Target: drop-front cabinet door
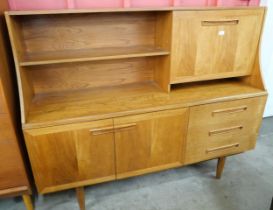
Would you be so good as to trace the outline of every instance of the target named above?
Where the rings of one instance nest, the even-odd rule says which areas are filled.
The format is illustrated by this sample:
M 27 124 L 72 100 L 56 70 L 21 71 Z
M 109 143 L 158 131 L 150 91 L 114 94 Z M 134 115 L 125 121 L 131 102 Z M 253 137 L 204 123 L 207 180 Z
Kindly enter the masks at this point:
M 60 190 L 107 181 L 115 179 L 115 167 L 114 162 L 115 158 L 114 151 L 113 120 L 105 120 L 94 122 L 68 125 L 37 129 L 27 130 L 24 131 L 27 147 L 31 162 L 36 184 L 40 193 L 45 193 Z
M 188 120 L 188 109 L 180 109 L 178 110 L 171 110 L 151 113 L 114 119 L 116 151 L 116 162 L 117 178 L 123 178 L 142 174 L 175 167 L 183 165 L 184 153 L 184 140 L 185 138 Z
M 254 9 L 240 10 L 222 10 L 200 11 L 173 11 L 173 36 L 172 51 L 171 74 L 171 84 L 183 82 L 197 81 L 220 78 L 224 78 L 237 76 L 250 75 L 259 41 L 262 26 L 264 11 L 263 7 Z

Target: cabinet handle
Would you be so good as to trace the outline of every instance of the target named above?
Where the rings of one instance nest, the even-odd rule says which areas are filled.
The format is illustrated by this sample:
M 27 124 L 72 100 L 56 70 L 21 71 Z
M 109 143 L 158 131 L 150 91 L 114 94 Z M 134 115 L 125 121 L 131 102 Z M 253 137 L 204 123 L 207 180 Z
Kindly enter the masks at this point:
M 121 125 L 115 126 L 115 131 L 117 131 L 117 132 L 126 130 L 131 129 L 136 127 L 138 125 L 136 123 L 132 123 L 132 124 Z
M 242 106 L 240 107 L 225 109 L 216 110 L 212 112 L 212 116 L 214 116 L 214 115 L 223 113 L 230 114 L 239 113 L 247 110 L 249 108 L 246 106 Z
M 223 150 L 235 147 L 239 147 L 241 145 L 239 143 L 235 143 L 235 144 L 228 145 L 220 147 L 209 149 L 206 150 L 207 153 L 214 152 L 221 150 Z
M 105 134 L 112 133 L 116 132 L 130 129 L 135 127 L 138 125 L 135 123 L 131 124 L 121 125 L 114 127 L 116 128 L 111 127 L 107 127 L 101 128 L 91 129 L 90 131 L 93 136 L 101 135 Z
M 229 133 L 236 130 L 242 130 L 243 128 L 243 126 L 236 126 L 234 127 L 226 128 L 217 130 L 209 131 L 209 136 L 224 134 Z
M 92 129 L 90 131 L 93 136 L 101 135 L 105 134 L 112 133 L 114 132 L 114 128 L 112 126 L 110 127 L 106 127 L 102 128 Z
M 235 20 L 223 20 L 207 21 L 202 21 L 201 24 L 203 26 L 211 26 L 226 25 L 235 25 L 239 24 L 239 20 L 237 19 Z

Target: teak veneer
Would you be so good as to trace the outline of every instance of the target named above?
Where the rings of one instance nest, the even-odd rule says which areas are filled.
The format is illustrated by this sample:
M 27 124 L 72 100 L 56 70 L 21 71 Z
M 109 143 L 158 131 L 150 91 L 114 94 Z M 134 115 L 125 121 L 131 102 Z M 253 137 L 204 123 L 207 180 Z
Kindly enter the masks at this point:
M 13 73 L 14 69 L 12 63 L 12 57 L 7 35 L 7 30 L 3 13 L 8 7 L 8 2 L 5 0 L 1 0 L 0 5 L 0 198 L 16 196 L 22 196 L 27 209 L 27 210 L 31 210 L 33 209 L 30 196 L 31 190 L 24 161 L 25 159 L 22 151 L 23 139 L 19 132 L 20 128 L 18 121 L 18 112 L 19 108 L 16 104 L 16 90 L 13 80 Z
M 20 96 L 22 123 L 26 143 L 38 191 L 43 194 L 76 187 L 80 208 L 85 209 L 83 186 L 130 177 L 218 158 L 217 178 L 221 177 L 226 157 L 254 149 L 267 96 L 260 71 L 259 58 L 259 42 L 261 34 L 265 9 L 261 7 L 253 8 L 208 8 L 204 9 L 178 8 L 111 10 L 84 10 L 7 12 L 6 17 L 15 60 Z

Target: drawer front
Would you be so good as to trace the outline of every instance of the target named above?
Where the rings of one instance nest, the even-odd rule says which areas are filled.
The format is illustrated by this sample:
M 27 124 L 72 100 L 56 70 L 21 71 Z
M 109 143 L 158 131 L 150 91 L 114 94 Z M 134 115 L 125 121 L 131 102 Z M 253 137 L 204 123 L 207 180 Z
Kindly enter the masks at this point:
M 172 84 L 184 82 L 198 81 L 221 78 L 236 77 L 250 74 L 256 54 L 263 21 L 263 15 L 264 11 L 261 9 L 251 9 L 247 10 L 241 10 L 197 11 L 175 11 L 173 14 L 174 23 L 173 24 L 173 36 L 171 79 Z
M 248 99 L 205 105 L 198 106 L 191 108 L 188 134 L 187 138 L 186 161 L 187 164 L 209 159 L 222 156 L 238 153 L 252 149 L 255 147 L 258 132 L 261 122 L 266 99 L 266 97 L 257 97 Z
M 246 120 L 255 119 L 256 115 L 260 117 L 263 111 L 265 102 L 267 97 L 257 97 L 253 98 L 224 102 L 220 103 L 216 103 L 205 105 L 196 106 L 191 108 L 191 116 L 192 126 L 196 126 L 200 125 L 204 126 L 215 125 L 219 125 L 222 123 L 226 124 L 227 123 L 239 123 Z
M 4 104 L 4 98 L 2 86 L 1 81 L 0 79 L 0 114 L 2 114 L 6 112 Z

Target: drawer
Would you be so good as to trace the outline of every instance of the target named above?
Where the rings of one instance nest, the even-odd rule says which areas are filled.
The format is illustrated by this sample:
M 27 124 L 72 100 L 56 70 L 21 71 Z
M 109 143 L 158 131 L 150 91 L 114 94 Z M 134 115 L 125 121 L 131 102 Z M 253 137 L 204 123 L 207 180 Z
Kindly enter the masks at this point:
M 6 112 L 4 104 L 4 98 L 2 86 L 1 81 L 0 82 L 0 114 L 5 113 Z
M 229 123 L 239 123 L 243 121 L 255 119 L 256 115 L 261 115 L 265 104 L 266 97 L 259 97 L 255 98 L 252 98 L 240 100 L 231 101 L 219 103 L 215 103 L 206 105 L 196 106 L 191 108 L 191 118 L 192 122 L 191 126 L 202 126 L 219 125 Z
M 248 99 L 198 106 L 191 108 L 190 112 L 190 116 L 186 150 L 186 162 L 188 164 L 218 157 L 238 153 L 252 149 L 255 147 L 258 132 L 261 122 L 266 99 L 266 97 L 257 97 Z

